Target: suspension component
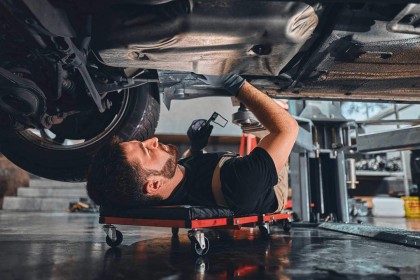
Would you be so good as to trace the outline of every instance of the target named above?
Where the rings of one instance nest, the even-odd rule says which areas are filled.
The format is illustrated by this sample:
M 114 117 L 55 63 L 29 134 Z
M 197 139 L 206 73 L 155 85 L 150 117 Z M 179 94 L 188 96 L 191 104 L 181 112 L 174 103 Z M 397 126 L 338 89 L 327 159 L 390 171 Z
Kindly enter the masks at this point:
M 4 68 L 0 67 L 0 108 L 19 122 L 28 126 L 37 127 L 41 127 L 42 125 L 40 120 L 46 111 L 46 98 L 42 90 L 31 80 L 12 73 Z
M 57 46 L 60 51 L 62 55 L 61 60 L 65 65 L 70 65 L 78 69 L 83 79 L 88 90 L 88 94 L 93 100 L 101 113 L 105 111 L 106 107 L 103 101 L 101 96 L 98 91 L 93 80 L 88 71 L 86 65 L 87 56 L 75 46 L 71 39 L 65 37 L 61 40 L 56 40 Z
M 232 115 L 232 122 L 235 124 L 239 125 L 242 129 L 244 133 L 251 133 L 253 132 L 265 130 L 265 129 L 262 124 L 258 121 L 251 111 L 249 111 L 244 104 L 240 103 L 240 106 L 237 112 Z

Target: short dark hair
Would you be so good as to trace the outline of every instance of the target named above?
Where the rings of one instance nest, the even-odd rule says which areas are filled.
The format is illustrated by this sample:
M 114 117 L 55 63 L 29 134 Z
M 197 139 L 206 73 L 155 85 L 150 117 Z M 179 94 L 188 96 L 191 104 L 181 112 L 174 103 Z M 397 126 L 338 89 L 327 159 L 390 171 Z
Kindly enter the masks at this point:
M 150 172 L 141 167 L 140 163 L 129 163 L 120 143 L 123 141 L 117 137 L 113 137 L 110 141 L 100 148 L 96 154 L 92 159 L 87 176 L 87 191 L 90 198 L 97 204 L 101 206 L 108 206 L 122 208 L 129 208 L 155 204 L 163 199 L 161 197 L 148 195 L 144 192 L 143 187 L 146 182 Z

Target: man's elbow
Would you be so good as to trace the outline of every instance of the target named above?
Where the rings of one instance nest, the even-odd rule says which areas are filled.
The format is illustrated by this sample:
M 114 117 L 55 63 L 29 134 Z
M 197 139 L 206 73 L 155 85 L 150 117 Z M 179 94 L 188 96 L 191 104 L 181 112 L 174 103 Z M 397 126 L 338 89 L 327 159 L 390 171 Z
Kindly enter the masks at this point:
M 299 126 L 296 120 L 294 119 L 293 118 L 290 122 L 290 125 L 288 126 L 288 130 L 287 132 L 295 142 L 298 136 L 299 130 Z

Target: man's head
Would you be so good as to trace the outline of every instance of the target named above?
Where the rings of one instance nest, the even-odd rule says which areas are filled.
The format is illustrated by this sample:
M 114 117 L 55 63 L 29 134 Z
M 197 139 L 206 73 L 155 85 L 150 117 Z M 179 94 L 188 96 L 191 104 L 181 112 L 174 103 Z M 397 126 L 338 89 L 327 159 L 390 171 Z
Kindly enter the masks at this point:
M 162 200 L 161 191 L 163 186 L 174 176 L 177 166 L 177 159 L 178 151 L 176 147 L 172 145 L 164 145 L 158 142 L 158 138 L 153 138 L 143 141 L 137 141 L 123 142 L 117 138 L 113 138 L 112 141 L 100 149 L 93 159 L 89 170 L 87 187 L 88 193 L 92 200 L 101 205 L 108 205 L 125 208 L 138 206 L 155 204 Z

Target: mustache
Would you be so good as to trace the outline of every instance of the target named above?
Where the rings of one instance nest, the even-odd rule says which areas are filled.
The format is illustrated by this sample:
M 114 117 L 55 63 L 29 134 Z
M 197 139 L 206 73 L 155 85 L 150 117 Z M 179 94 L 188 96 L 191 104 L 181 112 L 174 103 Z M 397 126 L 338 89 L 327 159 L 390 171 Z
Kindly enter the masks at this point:
M 167 146 L 167 152 L 171 154 L 178 154 L 178 147 L 174 145 L 170 144 L 165 145 Z

